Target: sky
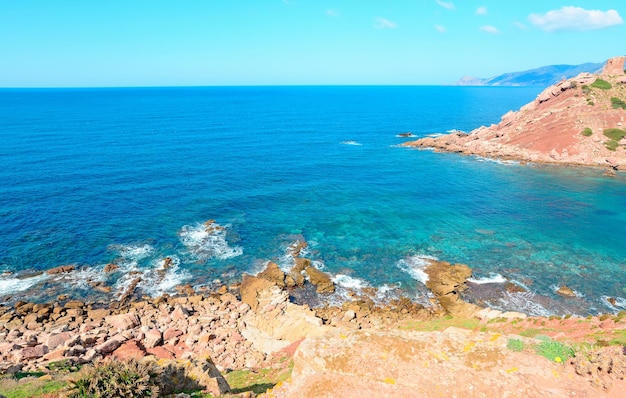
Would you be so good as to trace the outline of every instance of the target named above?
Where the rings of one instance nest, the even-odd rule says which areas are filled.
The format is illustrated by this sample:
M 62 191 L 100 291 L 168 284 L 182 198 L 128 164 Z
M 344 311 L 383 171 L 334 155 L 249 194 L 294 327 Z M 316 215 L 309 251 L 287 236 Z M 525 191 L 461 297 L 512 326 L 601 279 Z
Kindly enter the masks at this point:
M 554 64 L 574 65 L 589 62 L 602 62 L 611 57 L 626 54 L 626 1 L 622 0 L 338 0 L 218 0 L 0 0 L 0 87 L 222 86 L 227 85 L 395 85 L 452 84 L 464 76 L 487 77 Z

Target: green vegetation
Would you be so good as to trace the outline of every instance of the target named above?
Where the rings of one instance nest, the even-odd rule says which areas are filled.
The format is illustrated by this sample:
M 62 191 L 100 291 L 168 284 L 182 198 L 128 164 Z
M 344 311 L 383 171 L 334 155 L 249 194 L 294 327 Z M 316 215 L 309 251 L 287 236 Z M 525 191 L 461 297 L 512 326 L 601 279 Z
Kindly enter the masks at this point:
M 481 325 L 479 320 L 475 319 L 456 317 L 449 315 L 427 321 L 410 321 L 399 327 L 401 329 L 406 329 L 420 331 L 440 331 L 452 326 L 472 330 L 486 331 L 487 329 L 485 325 Z
M 583 85 L 581 86 L 583 94 L 586 95 L 587 95 L 591 93 L 591 88 L 587 85 Z
M 602 79 L 598 78 L 591 84 L 591 88 L 592 87 L 600 89 L 607 90 L 612 88 L 612 85 L 608 82 Z
M 14 377 L 7 377 L 0 379 L 0 394 L 2 394 L 8 398 L 28 398 L 41 396 L 45 394 L 58 394 L 66 387 L 67 383 L 62 381 L 54 380 L 48 380 L 30 377 L 27 377 L 20 380 Z
M 536 352 L 540 355 L 554 362 L 561 363 L 574 356 L 574 351 L 571 347 L 559 342 L 551 341 L 545 341 L 536 346 Z
M 610 101 L 611 99 L 612 108 L 617 109 L 621 108 L 626 110 L 626 102 L 616 97 L 611 97 Z
M 67 398 L 110 397 L 127 397 L 131 398 L 148 397 L 157 397 L 159 391 L 158 380 L 159 372 L 157 367 L 153 364 L 143 363 L 133 360 L 127 362 L 123 362 L 116 360 L 108 360 L 97 365 L 88 367 L 83 373 L 80 378 L 71 381 L 71 391 Z
M 595 102 L 589 98 L 587 98 L 587 104 L 591 106 L 594 106 L 595 104 Z
M 286 357 L 279 359 L 279 363 L 283 363 L 285 367 L 261 369 L 255 372 L 250 370 L 236 370 L 224 375 L 231 388 L 231 394 L 240 394 L 250 391 L 256 394 L 261 394 L 274 387 L 288 380 L 291 375 L 293 367 L 293 361 Z
M 626 137 L 626 130 L 615 128 L 612 128 L 603 130 L 603 134 L 611 140 L 605 142 L 606 148 L 612 151 L 616 150 L 618 146 L 618 141 Z
M 583 136 L 588 137 L 592 135 L 593 133 L 593 132 L 590 127 L 585 127 L 581 133 Z
M 518 339 L 509 339 L 507 344 L 507 348 L 512 351 L 516 352 L 520 352 L 524 350 L 524 342 Z

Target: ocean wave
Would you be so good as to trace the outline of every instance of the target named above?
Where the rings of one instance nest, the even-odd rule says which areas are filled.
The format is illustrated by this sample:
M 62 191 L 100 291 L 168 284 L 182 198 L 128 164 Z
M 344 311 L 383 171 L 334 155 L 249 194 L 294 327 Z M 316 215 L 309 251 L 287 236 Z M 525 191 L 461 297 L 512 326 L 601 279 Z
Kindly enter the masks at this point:
M 331 279 L 335 284 L 347 289 L 360 290 L 366 287 L 369 287 L 369 284 L 365 280 L 347 275 L 343 274 L 337 274 L 333 276 L 332 275 Z
M 549 316 L 553 313 L 536 301 L 536 294 L 532 292 L 510 292 L 506 291 L 499 299 L 500 305 L 498 309 L 506 311 L 514 311 L 523 313 L 532 316 Z M 493 305 L 494 308 L 499 306 Z
M 626 299 L 621 297 L 617 297 L 601 296 L 602 301 L 603 303 L 608 305 L 613 308 L 618 309 L 618 308 L 625 309 L 626 309 Z M 614 303 L 612 303 L 608 300 L 613 300 L 614 298 Z
M 12 277 L 4 278 L 6 277 L 0 278 L 0 291 L 4 295 L 8 295 L 27 290 L 32 287 L 49 279 L 49 275 L 44 273 L 39 275 L 31 277 L 21 278 Z
M 362 146 L 362 144 L 356 141 L 352 140 L 345 140 L 347 141 L 342 141 L 341 144 L 348 145 L 358 146 Z
M 425 271 L 425 268 L 430 265 L 431 261 L 435 261 L 439 260 L 435 257 L 427 255 L 414 255 L 398 261 L 396 265 L 403 271 L 410 275 L 414 279 L 424 284 L 429 280 L 428 276 Z
M 520 163 L 521 162 L 513 160 L 505 159 L 500 159 L 485 157 L 477 155 L 473 156 L 480 162 L 491 162 L 503 165 L 519 165 Z
M 226 232 L 230 225 L 223 226 L 213 223 L 209 225 L 204 224 L 188 225 L 183 226 L 178 234 L 181 241 L 188 250 L 191 255 L 198 260 L 206 260 L 215 258 L 224 260 L 239 256 L 243 254 L 243 249 L 239 246 L 230 247 L 226 239 Z
M 126 259 L 138 261 L 153 255 L 155 248 L 148 244 L 138 245 L 127 245 L 119 244 L 117 245 L 112 245 L 108 248 L 118 252 L 120 256 Z
M 475 284 L 482 284 L 499 283 L 503 283 L 507 282 L 507 279 L 501 275 L 497 273 L 489 273 L 489 277 L 479 277 L 477 278 L 471 277 L 466 280 Z

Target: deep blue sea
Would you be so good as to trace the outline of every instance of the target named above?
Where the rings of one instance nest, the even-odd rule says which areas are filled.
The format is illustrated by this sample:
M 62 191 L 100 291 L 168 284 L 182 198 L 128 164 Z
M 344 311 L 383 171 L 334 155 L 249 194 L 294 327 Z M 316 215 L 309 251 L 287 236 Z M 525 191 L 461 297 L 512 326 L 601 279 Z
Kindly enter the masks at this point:
M 378 287 L 380 298 L 406 295 L 419 302 L 429 301 L 423 285 L 425 258 L 466 263 L 475 270 L 474 282 L 484 287 L 509 280 L 527 289 L 522 293 L 502 293 L 487 303 L 497 308 L 544 314 L 615 312 L 626 308 L 626 176 L 604 177 L 603 170 L 525 165 L 397 147 L 406 140 L 397 134 L 411 132 L 419 137 L 457 129 L 467 131 L 499 121 L 501 115 L 534 99 L 542 88 L 410 86 L 341 87 L 247 87 L 0 90 L 0 298 L 43 300 L 65 292 L 77 298 L 96 295 L 89 282 L 106 282 L 118 293 L 139 273 L 143 279 L 139 289 L 151 295 L 174 291 L 176 284 L 189 283 L 197 287 L 236 281 L 243 272 L 258 273 L 269 259 L 289 268 L 288 246 L 304 239 L 309 245 L 306 255 L 333 277 L 339 287 L 336 299 L 351 288 Z M 34 272 L 68 264 L 76 265 L 78 272 L 51 276 Z M 575 290 L 579 297 L 567 300 L 554 293 L 563 283 Z M 202 224 L 210 218 L 225 229 L 207 234 Z M 159 273 L 166 255 L 174 260 L 175 267 Z M 120 269 L 105 275 L 102 268 L 113 261 Z M 614 306 L 606 298 L 616 298 Z

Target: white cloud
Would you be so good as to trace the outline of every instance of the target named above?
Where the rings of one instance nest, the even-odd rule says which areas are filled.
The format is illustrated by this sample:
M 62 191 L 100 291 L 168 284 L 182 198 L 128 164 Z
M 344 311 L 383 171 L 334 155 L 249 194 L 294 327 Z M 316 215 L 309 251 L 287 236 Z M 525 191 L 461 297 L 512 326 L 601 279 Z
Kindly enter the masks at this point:
M 522 30 L 527 28 L 528 27 L 524 24 L 520 22 L 517 21 L 512 24 L 519 29 L 523 29 Z
M 392 29 L 397 27 L 397 25 L 393 22 L 387 19 L 381 17 L 377 17 L 375 21 L 374 28 L 379 29 Z
M 480 28 L 481 31 L 492 34 L 499 34 L 500 32 L 496 27 L 489 25 L 485 25 Z
M 486 15 L 488 14 L 487 7 L 478 7 L 476 11 L 476 15 Z
M 455 9 L 455 5 L 450 1 L 436 0 L 436 3 L 440 6 L 445 8 L 449 10 L 453 10 Z
M 435 29 L 439 32 L 441 33 L 445 33 L 446 32 L 446 28 L 444 26 L 440 25 L 435 25 Z
M 613 10 L 604 11 L 598 10 L 586 10 L 579 7 L 569 6 L 565 6 L 558 10 L 552 10 L 542 15 L 538 14 L 530 14 L 527 19 L 534 25 L 543 30 L 548 32 L 562 30 L 589 30 L 600 29 L 616 25 L 622 24 L 623 20 L 617 11 Z
M 338 10 L 333 9 L 329 9 L 325 11 L 328 16 L 334 17 L 338 17 L 340 15 Z

